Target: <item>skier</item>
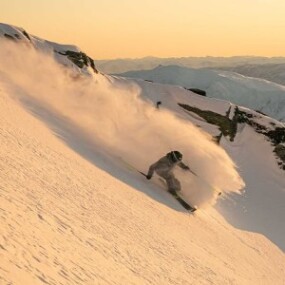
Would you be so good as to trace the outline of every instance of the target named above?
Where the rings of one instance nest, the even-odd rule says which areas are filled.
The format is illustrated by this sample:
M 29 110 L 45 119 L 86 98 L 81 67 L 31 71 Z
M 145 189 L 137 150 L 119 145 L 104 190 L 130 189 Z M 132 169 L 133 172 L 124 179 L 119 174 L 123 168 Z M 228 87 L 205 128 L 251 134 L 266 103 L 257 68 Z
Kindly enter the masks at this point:
M 156 162 L 150 166 L 147 174 L 146 177 L 148 180 L 152 178 L 154 172 L 156 172 L 158 175 L 166 180 L 168 191 L 172 194 L 176 195 L 176 192 L 181 190 L 181 185 L 178 179 L 174 177 L 173 170 L 176 165 L 177 165 L 183 169 L 186 170 L 190 170 L 190 168 L 182 162 L 182 154 L 178 151 L 171 151 L 161 158 Z
M 159 109 L 161 104 L 163 103 L 161 101 L 157 101 L 156 104 L 156 108 Z

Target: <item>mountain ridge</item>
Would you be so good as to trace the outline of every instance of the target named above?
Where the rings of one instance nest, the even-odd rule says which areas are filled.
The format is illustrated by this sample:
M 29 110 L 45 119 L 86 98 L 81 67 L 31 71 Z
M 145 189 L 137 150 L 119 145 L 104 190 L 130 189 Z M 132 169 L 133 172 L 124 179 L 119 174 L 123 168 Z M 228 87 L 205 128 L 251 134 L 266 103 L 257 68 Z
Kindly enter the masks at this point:
M 170 58 L 165 58 L 149 57 L 134 59 L 124 59 L 100 60 L 96 60 L 98 68 L 105 73 L 111 74 L 115 74 L 122 73 L 135 70 L 145 70 L 152 69 L 160 65 L 178 65 L 184 67 L 194 68 L 198 69 L 203 68 L 212 69 L 222 67 L 226 69 L 228 68 L 237 67 L 247 64 L 256 64 L 260 66 L 264 64 L 276 64 L 285 63 L 285 57 L 269 57 L 247 56 L 219 57 L 209 56 L 204 57 L 182 57 L 178 58 L 174 57 Z
M 99 73 L 95 66 L 94 60 L 81 51 L 77 46 L 73 45 L 66 45 L 44 40 L 29 34 L 22 28 L 17 27 L 6 24 L 0 23 L 0 37 L 3 37 L 16 43 L 22 43 L 40 50 L 44 52 L 51 53 L 62 65 L 71 67 L 74 69 L 76 69 L 79 74 L 81 73 L 85 74 L 92 75 L 92 73 Z

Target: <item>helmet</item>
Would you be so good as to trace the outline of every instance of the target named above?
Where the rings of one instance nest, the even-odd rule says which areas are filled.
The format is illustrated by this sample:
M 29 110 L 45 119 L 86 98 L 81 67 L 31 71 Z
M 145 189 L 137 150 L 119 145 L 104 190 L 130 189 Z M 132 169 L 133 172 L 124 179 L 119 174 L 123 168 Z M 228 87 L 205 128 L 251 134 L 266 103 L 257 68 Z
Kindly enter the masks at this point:
M 168 153 L 169 156 L 173 162 L 177 162 L 182 160 L 183 155 L 178 151 L 170 151 L 172 152 Z

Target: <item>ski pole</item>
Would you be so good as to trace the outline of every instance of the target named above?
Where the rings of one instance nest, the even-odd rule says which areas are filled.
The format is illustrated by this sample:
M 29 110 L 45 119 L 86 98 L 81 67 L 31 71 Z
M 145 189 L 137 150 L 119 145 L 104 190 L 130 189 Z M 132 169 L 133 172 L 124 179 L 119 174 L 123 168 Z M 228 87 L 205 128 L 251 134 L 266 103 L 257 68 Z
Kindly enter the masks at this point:
M 188 170 L 194 175 L 198 177 L 198 175 L 189 168 Z

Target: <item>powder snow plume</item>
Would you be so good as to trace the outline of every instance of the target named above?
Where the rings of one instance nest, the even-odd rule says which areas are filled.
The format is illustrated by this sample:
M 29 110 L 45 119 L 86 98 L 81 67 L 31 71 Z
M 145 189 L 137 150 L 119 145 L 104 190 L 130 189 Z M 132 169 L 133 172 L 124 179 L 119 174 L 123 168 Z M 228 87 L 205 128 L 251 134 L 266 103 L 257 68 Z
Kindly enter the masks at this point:
M 235 165 L 223 149 L 214 143 L 209 136 L 201 131 L 190 122 L 179 118 L 169 111 L 165 110 L 159 111 L 141 97 L 141 89 L 134 81 L 128 81 L 124 84 L 117 84 L 108 77 L 100 74 L 85 78 L 75 79 L 72 71 L 58 64 L 50 54 L 44 53 L 28 47 L 5 42 L 1 42 L 0 53 L 0 76 L 6 80 L 5 88 L 26 106 L 30 104 L 54 114 L 58 120 L 67 119 L 79 128 L 88 138 L 94 142 L 94 148 L 99 148 L 115 157 L 121 157 L 126 161 L 145 172 L 151 164 L 171 150 L 180 150 L 184 156 L 183 161 L 191 167 L 198 175 L 197 177 L 179 170 L 176 174 L 182 182 L 183 194 L 196 204 L 203 204 L 214 203 L 218 192 L 238 192 L 245 185 L 236 170 Z

